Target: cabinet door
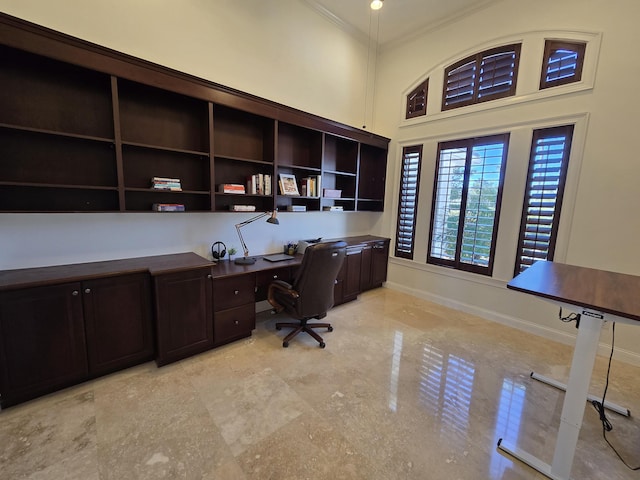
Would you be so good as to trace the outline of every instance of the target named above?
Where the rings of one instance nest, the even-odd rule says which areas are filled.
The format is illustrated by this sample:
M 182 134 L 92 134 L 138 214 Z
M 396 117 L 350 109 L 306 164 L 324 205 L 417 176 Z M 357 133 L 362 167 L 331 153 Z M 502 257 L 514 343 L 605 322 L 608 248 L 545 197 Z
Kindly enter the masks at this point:
M 147 274 L 135 274 L 82 282 L 82 291 L 90 375 L 99 375 L 137 364 L 152 358 L 153 348 L 149 278 Z
M 369 288 L 373 288 L 380 287 L 387 278 L 387 273 L 389 250 L 389 240 L 379 241 L 373 244 L 371 263 L 371 283 Z
M 372 288 L 372 265 L 371 261 L 372 259 L 372 244 L 368 244 L 362 247 L 361 273 L 360 284 L 360 291 L 364 291 Z
M 205 268 L 161 275 L 154 278 L 156 300 L 157 338 L 157 348 L 156 363 L 160 366 L 212 348 L 213 344 L 212 278 L 210 268 Z
M 72 384 L 85 379 L 88 373 L 82 305 L 79 282 L 59 285 L 19 290 L 0 293 L 0 382 L 1 406 L 5 407 Z
M 342 298 L 342 302 L 347 302 L 356 299 L 358 294 L 360 293 L 360 288 L 362 261 L 362 251 L 361 247 L 355 248 L 357 249 L 347 248 L 346 254 L 343 265 Z

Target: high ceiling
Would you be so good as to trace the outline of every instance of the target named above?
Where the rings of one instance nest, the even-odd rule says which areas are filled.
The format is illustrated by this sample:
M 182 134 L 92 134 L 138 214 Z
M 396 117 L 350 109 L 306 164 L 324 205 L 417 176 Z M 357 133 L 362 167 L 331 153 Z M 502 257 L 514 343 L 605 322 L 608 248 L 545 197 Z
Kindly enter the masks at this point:
M 377 38 L 380 46 L 384 46 L 416 33 L 428 30 L 457 17 L 470 13 L 498 0 L 385 0 L 382 9 L 376 12 L 372 12 L 369 6 L 371 0 L 303 0 L 310 6 L 347 30 L 364 39 L 368 39 L 371 19 L 371 38 Z

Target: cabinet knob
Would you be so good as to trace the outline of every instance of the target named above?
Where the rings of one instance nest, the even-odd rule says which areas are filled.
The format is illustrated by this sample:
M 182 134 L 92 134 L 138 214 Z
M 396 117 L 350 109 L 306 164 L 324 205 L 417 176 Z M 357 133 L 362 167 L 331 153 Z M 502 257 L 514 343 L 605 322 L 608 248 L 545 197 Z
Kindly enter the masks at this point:
M 234 292 L 235 295 L 238 295 L 239 293 L 238 289 L 237 291 L 236 289 Z
M 211 274 L 208 274 L 207 277 L 207 279 L 212 279 L 213 278 Z
M 239 325 L 239 321 L 237 320 L 235 320 L 234 323 L 235 325 Z
M 86 288 L 84 291 L 85 294 L 87 294 L 91 293 L 91 289 L 90 288 Z
M 74 296 L 78 296 L 79 292 L 77 290 L 73 290 L 75 291 L 72 291 L 72 295 Z
M 278 277 L 277 273 L 276 275 L 275 273 L 273 276 L 273 279 L 277 279 Z

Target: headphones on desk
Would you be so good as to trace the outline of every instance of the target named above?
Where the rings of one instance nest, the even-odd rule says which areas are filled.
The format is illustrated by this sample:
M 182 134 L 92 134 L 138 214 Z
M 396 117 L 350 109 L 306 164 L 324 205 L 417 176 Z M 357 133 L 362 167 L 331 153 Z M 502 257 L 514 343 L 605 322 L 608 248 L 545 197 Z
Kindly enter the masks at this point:
M 227 253 L 226 246 L 223 242 L 217 241 L 212 245 L 211 250 L 212 256 L 214 260 L 218 260 L 223 258 L 226 254 Z

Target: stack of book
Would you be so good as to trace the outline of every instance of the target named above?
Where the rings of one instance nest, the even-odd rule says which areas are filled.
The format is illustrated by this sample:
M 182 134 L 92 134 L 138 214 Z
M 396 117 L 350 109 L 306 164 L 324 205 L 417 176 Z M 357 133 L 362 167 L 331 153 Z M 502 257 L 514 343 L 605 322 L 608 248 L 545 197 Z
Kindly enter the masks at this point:
M 254 205 L 230 205 L 230 211 L 237 212 L 252 212 L 256 210 L 256 206 Z
M 264 174 L 260 173 L 258 174 L 254 174 L 247 178 L 247 193 L 257 195 L 272 195 L 272 176 L 269 174 Z
M 152 177 L 151 182 L 152 188 L 157 190 L 182 191 L 181 180 L 176 178 L 160 177 Z
M 230 184 L 226 183 L 228 184 L 220 184 L 218 188 L 218 192 L 220 193 L 241 194 L 245 194 L 245 189 L 244 185 L 238 184 Z
M 306 206 L 304 205 L 288 205 L 287 207 L 287 211 L 292 212 L 306 212 Z
M 321 175 L 314 175 L 316 176 L 302 178 L 301 183 L 301 196 L 320 197 L 321 187 Z
M 152 204 L 152 210 L 158 212 L 184 212 L 186 207 L 182 204 L 173 204 L 157 203 Z

